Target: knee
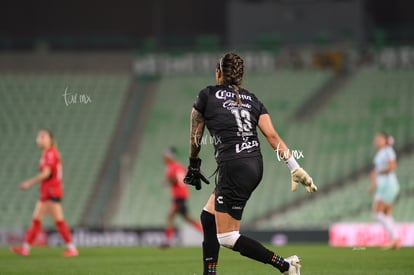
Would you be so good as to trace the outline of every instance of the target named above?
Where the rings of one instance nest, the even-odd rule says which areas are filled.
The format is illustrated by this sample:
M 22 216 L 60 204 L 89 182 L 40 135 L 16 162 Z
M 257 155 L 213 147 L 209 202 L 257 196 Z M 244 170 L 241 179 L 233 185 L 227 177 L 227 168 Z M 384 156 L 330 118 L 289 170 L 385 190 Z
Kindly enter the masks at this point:
M 220 245 L 224 247 L 232 249 L 237 241 L 239 239 L 240 235 L 239 231 L 232 231 L 230 232 L 229 232 L 217 234 L 217 238 Z
M 174 218 L 174 213 L 170 212 L 169 212 L 167 216 L 167 219 L 170 220 Z

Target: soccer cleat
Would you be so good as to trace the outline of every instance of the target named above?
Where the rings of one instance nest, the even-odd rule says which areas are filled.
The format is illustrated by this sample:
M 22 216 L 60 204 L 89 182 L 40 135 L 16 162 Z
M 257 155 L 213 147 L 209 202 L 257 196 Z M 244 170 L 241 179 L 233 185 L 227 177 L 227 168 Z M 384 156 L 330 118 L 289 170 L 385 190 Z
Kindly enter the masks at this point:
M 66 257 L 75 257 L 79 255 L 79 253 L 77 249 L 75 248 L 71 248 L 73 249 L 67 249 L 63 252 L 63 256 Z
M 171 248 L 171 244 L 166 242 L 162 243 L 159 247 L 161 249 L 167 249 Z
M 384 248 L 383 246 L 383 250 L 396 250 L 400 248 L 401 244 L 401 243 L 400 239 L 395 239 L 397 240 L 393 240 L 388 243 Z
M 10 249 L 13 253 L 23 256 L 29 256 L 30 251 L 29 250 L 29 249 L 22 247 L 11 247 Z
M 299 257 L 295 255 L 285 258 L 285 261 L 289 263 L 290 265 L 289 270 L 283 273 L 285 275 L 300 275 L 300 270 L 301 266 Z

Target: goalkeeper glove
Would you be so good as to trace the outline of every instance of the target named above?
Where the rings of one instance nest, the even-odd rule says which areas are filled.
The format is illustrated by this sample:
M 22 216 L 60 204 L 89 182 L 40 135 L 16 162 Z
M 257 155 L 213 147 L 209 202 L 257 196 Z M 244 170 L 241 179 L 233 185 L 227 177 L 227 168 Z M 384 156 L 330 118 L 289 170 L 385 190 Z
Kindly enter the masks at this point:
M 205 182 L 207 184 L 209 184 L 209 182 L 205 176 L 202 173 L 200 169 L 201 163 L 201 159 L 197 158 L 191 158 L 190 156 L 189 163 L 187 173 L 184 179 L 184 183 L 195 186 L 196 190 L 200 190 L 201 188 L 201 180 Z
M 313 182 L 313 180 L 306 171 L 302 168 L 297 168 L 291 171 L 292 181 L 292 192 L 296 192 L 298 184 L 301 183 L 309 193 L 315 192 L 317 191 L 317 187 Z

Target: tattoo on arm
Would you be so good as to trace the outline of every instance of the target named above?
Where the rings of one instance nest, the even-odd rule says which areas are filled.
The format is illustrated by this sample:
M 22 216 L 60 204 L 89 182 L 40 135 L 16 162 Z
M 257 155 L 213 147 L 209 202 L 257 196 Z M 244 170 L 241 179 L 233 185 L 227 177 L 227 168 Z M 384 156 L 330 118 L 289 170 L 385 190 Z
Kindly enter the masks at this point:
M 201 141 L 203 134 L 204 130 L 205 122 L 204 118 L 200 112 L 193 108 L 191 113 L 190 132 L 190 157 L 195 158 L 197 158 L 201 149 Z

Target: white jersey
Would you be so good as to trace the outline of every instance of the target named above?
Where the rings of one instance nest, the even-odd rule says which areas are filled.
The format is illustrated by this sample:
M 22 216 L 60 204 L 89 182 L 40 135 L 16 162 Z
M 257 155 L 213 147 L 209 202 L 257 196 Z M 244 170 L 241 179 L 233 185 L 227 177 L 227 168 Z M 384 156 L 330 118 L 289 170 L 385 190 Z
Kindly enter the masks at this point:
M 386 169 L 388 166 L 390 161 L 395 160 L 396 160 L 396 154 L 394 150 L 391 146 L 385 146 L 377 152 L 374 158 L 374 163 L 375 169 L 376 171 L 380 171 Z M 385 180 L 393 178 L 396 178 L 396 175 L 394 171 L 391 172 L 386 174 L 378 174 L 378 180 Z

